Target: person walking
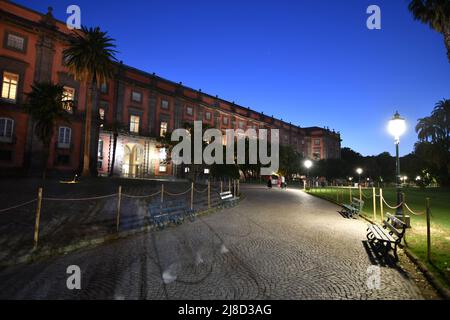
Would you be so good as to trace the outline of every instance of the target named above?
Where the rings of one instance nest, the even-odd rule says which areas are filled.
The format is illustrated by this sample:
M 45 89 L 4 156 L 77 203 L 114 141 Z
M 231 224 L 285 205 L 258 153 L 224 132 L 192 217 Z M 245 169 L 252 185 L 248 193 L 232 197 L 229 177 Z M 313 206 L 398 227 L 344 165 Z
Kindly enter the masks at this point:
M 267 185 L 269 189 L 272 189 L 272 179 L 270 176 L 268 179 L 268 184 Z

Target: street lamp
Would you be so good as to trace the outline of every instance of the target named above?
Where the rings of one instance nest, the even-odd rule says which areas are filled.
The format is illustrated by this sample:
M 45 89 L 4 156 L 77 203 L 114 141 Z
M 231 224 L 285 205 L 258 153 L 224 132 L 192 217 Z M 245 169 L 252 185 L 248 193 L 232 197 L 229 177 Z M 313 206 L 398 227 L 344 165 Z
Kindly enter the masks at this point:
M 363 172 L 363 169 L 359 168 L 356 170 L 356 171 L 359 176 L 359 185 L 361 185 L 361 176 Z
M 313 162 L 310 160 L 306 160 L 304 163 L 304 165 L 307 170 L 307 175 L 306 179 L 308 182 L 309 176 L 309 171 L 312 166 L 313 166 Z
M 353 177 L 349 177 L 350 185 L 351 187 L 352 185 Z
M 401 118 L 399 113 L 397 111 L 394 116 L 389 122 L 388 126 L 388 130 L 395 140 L 396 150 L 396 181 L 397 187 L 396 185 L 397 195 L 397 203 L 398 207 L 396 212 L 397 216 L 403 216 L 403 208 L 402 204 L 403 200 L 402 191 L 402 187 L 400 171 L 400 165 L 399 150 L 400 138 L 406 131 L 406 123 L 405 119 Z

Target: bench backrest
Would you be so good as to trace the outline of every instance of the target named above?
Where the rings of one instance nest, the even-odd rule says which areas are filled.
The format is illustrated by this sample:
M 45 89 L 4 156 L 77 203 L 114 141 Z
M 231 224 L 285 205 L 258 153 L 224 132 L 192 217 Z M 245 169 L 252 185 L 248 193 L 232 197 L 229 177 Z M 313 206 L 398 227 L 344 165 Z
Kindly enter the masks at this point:
M 222 200 L 224 200 L 228 199 L 233 198 L 233 196 L 231 192 L 232 191 L 226 191 L 228 192 L 219 193 L 220 196 Z
M 407 225 L 401 220 L 394 216 L 389 213 L 387 213 L 387 218 L 384 222 L 384 226 L 391 232 L 397 236 L 400 240 L 404 235 L 406 230 Z
M 358 208 L 361 212 L 362 210 L 365 202 L 359 199 L 355 198 L 353 198 L 352 205 L 353 207 Z

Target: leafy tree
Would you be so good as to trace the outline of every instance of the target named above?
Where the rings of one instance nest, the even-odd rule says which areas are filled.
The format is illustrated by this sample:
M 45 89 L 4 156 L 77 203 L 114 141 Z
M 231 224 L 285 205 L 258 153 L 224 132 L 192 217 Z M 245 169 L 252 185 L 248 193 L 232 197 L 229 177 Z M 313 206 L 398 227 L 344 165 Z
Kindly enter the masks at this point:
M 69 122 L 68 114 L 65 109 L 66 103 L 73 104 L 73 101 L 64 100 L 64 90 L 63 86 L 57 85 L 50 82 L 33 83 L 31 92 L 27 94 L 27 100 L 23 108 L 32 117 L 34 124 L 34 130 L 37 137 L 42 143 L 44 147 L 43 158 L 44 162 L 43 175 L 43 179 L 45 181 L 51 140 L 54 135 L 55 126 L 58 120 Z
M 114 64 L 116 51 L 115 49 L 114 39 L 110 38 L 106 32 L 101 31 L 99 27 L 93 28 L 82 27 L 81 31 L 75 30 L 70 40 L 70 44 L 63 52 L 64 60 L 70 72 L 74 75 L 76 79 L 84 82 L 88 92 L 86 106 L 85 133 L 83 167 L 83 176 L 88 176 L 90 173 L 95 176 L 97 175 L 97 163 L 91 163 L 91 137 L 92 115 L 93 109 L 97 111 L 97 108 L 93 108 L 93 101 L 97 94 L 98 85 L 104 83 L 114 75 Z M 94 147 L 98 142 L 98 137 L 94 137 Z
M 413 15 L 415 20 L 419 20 L 423 23 L 427 24 L 433 29 L 438 32 L 443 34 L 445 43 L 447 49 L 447 53 L 449 62 L 450 62 L 450 0 L 412 0 L 409 5 L 409 10 Z

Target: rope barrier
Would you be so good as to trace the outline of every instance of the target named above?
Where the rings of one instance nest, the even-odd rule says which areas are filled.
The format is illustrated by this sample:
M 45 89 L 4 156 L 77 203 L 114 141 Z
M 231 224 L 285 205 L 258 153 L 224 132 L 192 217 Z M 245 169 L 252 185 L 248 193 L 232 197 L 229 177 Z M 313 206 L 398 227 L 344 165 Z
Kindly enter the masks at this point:
M 410 213 L 417 216 L 421 216 L 426 214 L 426 212 L 416 212 L 409 208 L 409 207 L 405 202 L 404 205 Z
M 161 191 L 159 191 L 155 193 L 150 195 L 136 196 L 132 195 L 122 194 L 122 196 L 128 198 L 139 199 L 150 198 L 161 194 Z
M 38 200 L 36 199 L 34 199 L 28 202 L 18 205 L 8 208 L 2 209 L 1 208 L 0 213 L 2 213 L 15 209 L 22 207 L 35 202 Z
M 395 207 L 390 206 L 385 200 L 383 196 L 383 201 L 385 205 L 389 208 L 393 210 L 396 209 L 397 209 L 404 205 L 404 204 L 403 202 L 398 205 Z
M 204 189 L 206 190 L 201 191 L 194 187 L 194 191 L 198 192 L 199 193 L 204 193 L 208 191 L 208 188 Z
M 115 193 L 117 194 L 105 195 L 107 196 L 102 196 L 87 198 L 70 199 L 56 198 L 44 198 L 41 200 L 48 201 L 85 201 L 98 200 L 102 199 L 111 198 L 116 196 L 119 194 Z
M 172 193 L 165 191 L 163 192 L 166 194 L 170 196 L 177 196 L 184 195 L 191 191 L 191 188 L 190 188 L 184 192 L 180 193 Z

